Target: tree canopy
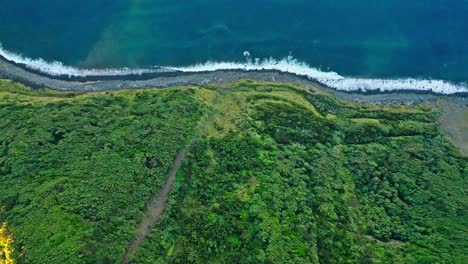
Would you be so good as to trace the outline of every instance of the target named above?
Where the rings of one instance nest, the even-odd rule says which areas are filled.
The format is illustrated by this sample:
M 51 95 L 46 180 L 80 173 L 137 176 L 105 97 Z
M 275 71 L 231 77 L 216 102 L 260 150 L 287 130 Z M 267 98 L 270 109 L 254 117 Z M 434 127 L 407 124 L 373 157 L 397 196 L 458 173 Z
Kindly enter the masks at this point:
M 145 204 L 161 187 L 177 153 L 190 139 L 194 140 L 177 178 L 164 215 L 141 246 L 131 257 L 134 263 L 467 263 L 467 201 L 465 195 L 465 178 L 468 173 L 467 159 L 440 134 L 436 121 L 437 111 L 429 106 L 380 106 L 342 101 L 333 96 L 290 85 L 242 80 L 222 89 L 215 87 L 177 87 L 159 90 L 135 90 L 98 93 L 62 93 L 46 90 L 34 91 L 10 81 L 0 81 L 0 221 L 3 225 L 0 235 L 0 254 L 8 238 L 9 256 L 19 263 L 119 263 L 145 209 Z

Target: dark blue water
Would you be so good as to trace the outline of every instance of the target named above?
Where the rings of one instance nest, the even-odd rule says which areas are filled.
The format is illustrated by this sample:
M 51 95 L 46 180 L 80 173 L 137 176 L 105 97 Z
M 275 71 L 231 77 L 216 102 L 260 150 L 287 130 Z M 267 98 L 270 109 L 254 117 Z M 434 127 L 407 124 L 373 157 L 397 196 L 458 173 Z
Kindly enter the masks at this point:
M 0 41 L 5 49 L 33 58 L 62 61 L 66 64 L 84 67 L 143 67 L 155 65 L 188 65 L 209 61 L 244 61 L 243 52 L 247 50 L 255 57 L 263 58 L 267 57 L 282 58 L 290 55 L 313 66 L 338 72 L 342 75 L 378 78 L 413 77 L 443 79 L 456 82 L 468 80 L 468 0 L 389 0 L 383 1 L 363 0 L 162 0 L 1 0 L 0 19 Z

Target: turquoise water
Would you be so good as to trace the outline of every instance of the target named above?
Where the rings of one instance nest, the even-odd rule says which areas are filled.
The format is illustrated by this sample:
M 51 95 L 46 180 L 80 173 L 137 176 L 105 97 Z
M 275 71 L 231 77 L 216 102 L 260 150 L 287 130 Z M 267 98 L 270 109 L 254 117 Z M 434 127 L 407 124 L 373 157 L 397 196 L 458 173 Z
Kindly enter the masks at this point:
M 414 1 L 392 0 L 381 1 L 369 0 L 213 0 L 66 0 L 2 0 L 0 12 L 0 41 L 4 49 L 27 57 L 62 62 L 67 65 L 92 68 L 124 67 L 173 66 L 191 65 L 208 61 L 245 61 L 243 52 L 248 50 L 252 58 L 272 58 L 280 59 L 290 55 L 313 67 L 336 72 L 344 76 L 356 76 L 370 78 L 399 78 L 406 77 L 440 79 L 455 82 L 468 82 L 468 0 L 422 0 Z

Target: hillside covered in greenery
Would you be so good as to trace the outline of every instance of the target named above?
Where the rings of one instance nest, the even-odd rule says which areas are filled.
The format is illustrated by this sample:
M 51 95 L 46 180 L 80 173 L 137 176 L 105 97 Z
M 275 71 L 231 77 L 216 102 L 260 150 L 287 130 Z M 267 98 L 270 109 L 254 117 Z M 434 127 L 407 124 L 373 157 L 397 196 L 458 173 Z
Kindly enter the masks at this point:
M 428 106 L 379 106 L 346 102 L 321 92 L 284 84 L 265 83 L 243 80 L 225 87 L 177 87 L 158 90 L 129 90 L 100 93 L 61 93 L 48 90 L 35 91 L 9 81 L 0 81 L 0 263 L 120 263 L 151 198 L 163 186 L 177 153 L 188 145 L 188 153 L 177 175 L 175 187 L 163 214 L 140 247 L 129 256 L 133 263 L 468 263 L 468 224 L 465 179 L 468 174 L 468 159 L 441 135 L 437 123 L 438 111 Z

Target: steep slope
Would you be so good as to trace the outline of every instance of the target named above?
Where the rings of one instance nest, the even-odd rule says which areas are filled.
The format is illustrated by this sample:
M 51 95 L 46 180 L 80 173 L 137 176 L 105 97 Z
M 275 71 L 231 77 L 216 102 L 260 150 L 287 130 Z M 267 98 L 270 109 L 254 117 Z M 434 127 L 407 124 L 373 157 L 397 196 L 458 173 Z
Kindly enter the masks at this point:
M 60 93 L 49 91 L 34 92 L 19 86 L 4 81 L 0 91 L 0 194 L 0 222 L 6 222 L 14 241 L 14 256 L 26 263 L 114 263 L 119 261 L 139 222 L 147 201 L 163 184 L 179 149 L 185 144 L 201 116 L 208 109 L 207 105 L 211 99 L 209 92 L 191 88 L 175 88 L 163 90 L 126 91 L 111 93 L 83 94 Z
M 170 209 L 154 229 L 148 240 L 134 256 L 135 263 L 387 263 L 466 263 L 466 204 L 464 184 L 467 173 L 467 160 L 439 134 L 436 124 L 436 111 L 424 106 L 410 107 L 397 106 L 381 107 L 341 102 L 331 96 L 309 93 L 292 86 L 249 82 L 234 83 L 225 97 L 204 138 L 191 148 L 183 173 L 179 175 L 177 189 L 169 203 Z
M 437 124 L 438 112 L 427 106 L 377 106 L 341 101 L 332 96 L 290 85 L 248 81 L 240 81 L 222 89 L 209 86 L 78 94 L 33 90 L 8 81 L 0 81 L 0 221 L 2 232 L 0 248 L 19 263 L 116 263 L 121 262 L 148 263 L 467 263 L 467 226 L 465 184 L 468 160 L 440 134 Z M 146 226 L 144 215 L 153 196 L 168 199 L 163 211 Z M 177 153 L 184 153 L 184 146 L 191 146 L 175 178 L 174 190 L 170 196 L 172 184 L 160 191 L 168 176 L 174 176 L 181 158 L 176 159 Z M 152 230 L 149 236 L 142 235 L 134 248 L 132 243 L 142 225 Z M 128 245 L 135 252 L 123 258 Z

